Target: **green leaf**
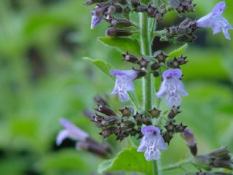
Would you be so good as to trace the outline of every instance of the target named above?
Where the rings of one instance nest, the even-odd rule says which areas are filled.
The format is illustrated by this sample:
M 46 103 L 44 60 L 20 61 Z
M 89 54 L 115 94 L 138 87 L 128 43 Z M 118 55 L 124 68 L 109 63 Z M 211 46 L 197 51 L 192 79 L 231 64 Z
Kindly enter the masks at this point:
M 185 50 L 188 46 L 187 42 L 186 44 L 185 44 L 179 48 L 173 51 L 169 54 L 169 59 L 171 59 L 175 57 L 179 57 Z
M 131 171 L 140 172 L 146 174 L 146 175 L 151 174 L 152 174 L 152 161 L 146 161 L 145 156 L 144 158 L 144 153 L 141 153 L 137 152 L 137 148 L 136 147 L 132 147 L 132 148 L 122 150 L 117 156 L 116 158 L 105 161 L 99 165 L 98 169 L 98 173 L 100 173 L 112 171 Z
M 121 52 L 126 52 L 128 51 L 129 53 L 134 55 L 138 57 L 141 57 L 140 48 L 140 46 L 137 40 L 135 39 L 128 38 L 124 38 L 116 37 L 118 38 L 112 37 L 100 37 L 97 39 L 103 43 L 109 46 L 111 46 L 115 48 Z
M 93 60 L 89 58 L 85 57 L 83 59 L 88 61 L 92 63 L 104 73 L 106 74 L 104 75 L 106 75 L 113 80 L 115 80 L 114 76 L 110 74 L 110 70 L 112 69 L 112 66 L 106 62 L 101 60 Z

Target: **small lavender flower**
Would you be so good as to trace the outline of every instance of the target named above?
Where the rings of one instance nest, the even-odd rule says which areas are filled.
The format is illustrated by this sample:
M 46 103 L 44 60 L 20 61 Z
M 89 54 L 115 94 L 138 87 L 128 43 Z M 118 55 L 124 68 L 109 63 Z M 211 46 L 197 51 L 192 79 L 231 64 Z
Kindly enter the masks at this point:
M 203 17 L 198 20 L 197 19 L 196 26 L 199 27 L 211 27 L 213 30 L 213 34 L 219 33 L 222 29 L 223 35 L 224 33 L 225 38 L 230 40 L 230 36 L 228 32 L 228 29 L 233 29 L 232 27 L 225 18 L 222 17 L 222 14 L 225 9 L 226 9 L 226 5 L 224 1 L 222 2 L 220 2 L 217 4 L 216 5 L 210 13 Z
M 92 13 L 91 25 L 91 29 L 94 29 L 101 21 L 103 17 L 101 17 L 95 16 L 94 11 L 92 11 L 91 15 Z
M 169 69 L 165 71 L 162 73 L 163 81 L 160 87 L 160 89 L 156 94 L 156 95 L 158 98 L 162 98 L 165 96 L 166 96 L 165 103 L 169 106 L 179 106 L 182 100 L 181 99 L 179 95 L 187 96 L 188 94 L 185 90 L 184 86 L 181 80 L 180 79 L 182 75 L 182 73 L 180 69 Z
M 139 146 L 137 150 L 139 152 L 146 151 L 144 155 L 147 161 L 156 160 L 158 160 L 159 159 L 161 154 L 159 150 L 159 149 L 164 150 L 166 150 L 167 149 L 165 145 L 165 143 L 162 136 L 161 137 L 160 131 L 157 127 L 153 126 L 145 126 L 143 127 L 142 127 L 141 131 L 143 134 L 144 135 Z
M 118 94 L 119 97 L 122 102 L 127 101 L 129 100 L 129 96 L 127 92 L 128 91 L 133 91 L 134 89 L 134 87 L 133 80 L 138 77 L 136 76 L 138 75 L 137 71 L 133 70 L 114 70 L 109 72 L 116 77 L 115 87 L 114 88 L 112 92 L 112 94 Z
M 60 145 L 65 138 L 69 138 L 79 141 L 86 141 L 87 138 L 89 138 L 89 135 L 85 132 L 81 130 L 81 129 L 77 127 L 68 120 L 63 118 L 62 119 L 61 117 L 60 122 L 63 126 L 65 129 L 59 132 L 59 133 L 56 140 L 56 144 L 59 145 Z

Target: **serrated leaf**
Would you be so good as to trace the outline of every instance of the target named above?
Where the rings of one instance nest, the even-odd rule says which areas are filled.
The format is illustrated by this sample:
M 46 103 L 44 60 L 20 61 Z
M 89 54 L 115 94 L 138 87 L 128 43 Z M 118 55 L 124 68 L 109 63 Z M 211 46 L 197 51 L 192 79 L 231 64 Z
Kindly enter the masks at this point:
M 112 70 L 112 66 L 108 63 L 104 61 L 100 60 L 96 59 L 98 60 L 93 60 L 89 58 L 85 57 L 83 59 L 88 61 L 92 63 L 98 68 L 106 75 L 113 80 L 115 80 L 114 75 L 113 77 L 110 73 L 111 68 Z
M 171 59 L 175 57 L 179 57 L 185 50 L 188 46 L 187 42 L 186 44 L 185 44 L 179 48 L 173 51 L 169 54 L 169 59 Z
M 140 172 L 146 174 L 146 175 L 151 174 L 152 174 L 152 162 L 150 161 L 151 162 L 146 161 L 145 156 L 144 158 L 144 153 L 140 152 L 141 153 L 137 152 L 137 148 L 136 147 L 132 147 L 132 148 L 125 149 L 120 152 L 117 156 L 116 158 L 105 161 L 99 165 L 98 170 L 99 173 L 107 172 L 112 171 L 129 171 Z
M 132 54 L 138 57 L 141 57 L 140 48 L 140 46 L 137 40 L 135 39 L 128 38 L 124 38 L 116 37 L 118 38 L 112 37 L 99 37 L 98 40 L 107 45 L 115 48 L 121 52 L 127 52 L 127 51 L 131 54 Z

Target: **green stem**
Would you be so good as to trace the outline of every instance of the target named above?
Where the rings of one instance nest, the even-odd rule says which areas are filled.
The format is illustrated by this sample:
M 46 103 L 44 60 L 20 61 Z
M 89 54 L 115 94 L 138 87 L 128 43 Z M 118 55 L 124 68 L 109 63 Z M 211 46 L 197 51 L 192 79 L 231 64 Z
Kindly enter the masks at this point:
M 149 56 L 151 56 L 151 48 L 150 35 L 151 31 L 147 30 L 149 29 L 149 22 L 148 17 L 146 13 L 140 13 L 140 37 L 141 51 L 142 55 Z M 152 108 L 152 97 L 153 93 L 152 88 L 153 83 L 152 80 L 152 76 L 150 72 L 148 71 L 147 75 L 143 78 L 143 94 L 144 100 L 143 98 L 144 110 L 144 114 Z M 153 175 L 160 175 L 159 169 L 159 165 L 157 161 L 155 160 L 154 159 L 152 163 L 153 165 Z
M 176 163 L 172 165 L 170 165 L 166 167 L 162 168 L 162 171 L 172 170 L 175 169 L 180 168 L 185 165 L 188 164 L 190 164 L 192 160 L 191 159 L 187 159 Z

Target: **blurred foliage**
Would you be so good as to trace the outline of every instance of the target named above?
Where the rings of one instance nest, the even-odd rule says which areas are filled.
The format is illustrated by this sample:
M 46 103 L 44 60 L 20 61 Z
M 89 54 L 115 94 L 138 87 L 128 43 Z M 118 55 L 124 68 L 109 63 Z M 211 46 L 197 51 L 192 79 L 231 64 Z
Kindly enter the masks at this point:
M 95 59 L 102 59 L 109 62 L 117 69 L 130 69 L 128 64 L 122 64 L 120 53 L 112 48 L 106 47 L 97 40 L 98 36 L 103 36 L 107 25 L 104 21 L 94 30 L 90 30 L 91 11 L 94 6 L 88 7 L 83 6 L 85 0 L 0 0 L 0 90 L 1 94 L 0 103 L 0 175 L 57 175 L 88 174 L 95 173 L 98 165 L 102 160 L 88 153 L 74 149 L 75 142 L 67 140 L 59 147 L 55 147 L 55 138 L 61 127 L 58 121 L 62 117 L 68 118 L 99 141 L 103 141 L 98 134 L 99 130 L 83 115 L 83 110 L 87 108 L 91 109 L 95 107 L 92 100 L 95 95 L 109 94 L 113 88 L 114 82 L 109 79 L 100 71 L 88 62 L 82 59 L 85 56 Z M 189 63 L 182 67 L 184 74 L 184 79 L 189 96 L 184 97 L 181 109 L 183 111 L 177 119 L 188 125 L 195 134 L 200 153 L 204 153 L 225 145 L 233 152 L 233 90 L 232 86 L 233 80 L 233 42 L 225 39 L 221 33 L 213 37 L 211 29 L 203 29 L 196 32 L 198 39 L 185 50 L 184 55 L 188 56 Z M 166 165 L 189 156 L 188 149 L 183 141 L 177 135 L 170 145 L 169 149 L 163 152 L 162 164 Z M 196 0 L 197 5 L 196 10 L 198 14 L 192 14 L 192 18 L 200 17 L 208 13 L 218 0 L 205 1 Z M 230 17 L 233 10 L 233 1 L 226 0 L 227 8 L 223 15 L 233 24 Z M 165 26 L 179 19 L 177 14 L 172 13 L 165 16 Z M 159 43 L 155 38 L 153 49 L 156 50 L 168 45 L 165 43 Z M 169 52 L 180 46 L 176 45 L 164 48 Z M 114 96 L 112 100 L 117 107 L 119 102 Z M 139 97 L 142 95 L 139 87 L 136 92 Z M 140 87 L 140 80 L 134 83 Z M 233 38 L 233 33 L 229 32 Z

